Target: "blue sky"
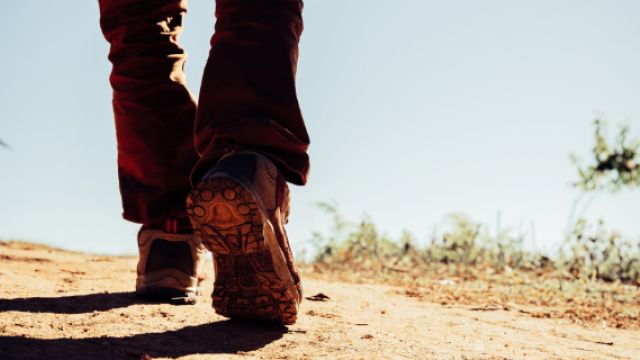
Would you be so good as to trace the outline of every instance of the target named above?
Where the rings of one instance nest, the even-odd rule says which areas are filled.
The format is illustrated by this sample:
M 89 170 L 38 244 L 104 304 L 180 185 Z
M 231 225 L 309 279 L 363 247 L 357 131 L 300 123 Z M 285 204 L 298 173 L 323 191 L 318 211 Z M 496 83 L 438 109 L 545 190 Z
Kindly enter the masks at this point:
M 578 192 L 568 185 L 577 177 L 567 155 L 572 152 L 588 157 L 596 111 L 606 114 L 613 125 L 628 120 L 636 137 L 640 136 L 640 24 L 637 20 L 640 3 L 631 1 L 448 1 L 308 0 L 304 8 L 305 30 L 302 37 L 297 90 L 311 138 L 311 178 L 306 188 L 293 187 L 293 212 L 288 231 L 295 247 L 311 237 L 311 231 L 328 231 L 330 219 L 310 204 L 337 199 L 344 214 L 356 221 L 366 211 L 386 234 L 396 237 L 406 228 L 422 240 L 449 212 L 464 212 L 494 229 L 497 211 L 501 213 L 503 227 L 535 223 L 537 244 L 543 249 L 561 241 L 571 204 Z M 97 1 L 78 0 L 59 2 L 32 0 L 10 2 L 3 7 L 7 15 L 1 24 L 0 80 L 0 138 L 11 146 L 10 150 L 0 149 L 0 240 L 19 239 L 50 244 L 73 250 L 115 254 L 134 253 L 137 225 L 122 221 L 117 181 L 115 132 L 110 101 L 108 45 L 100 33 Z M 213 0 L 191 0 L 181 43 L 190 55 L 186 68 L 189 87 L 197 94 L 215 20 Z M 606 223 L 635 238 L 640 234 L 640 190 L 600 196 L 586 213 L 590 219 L 604 218 Z

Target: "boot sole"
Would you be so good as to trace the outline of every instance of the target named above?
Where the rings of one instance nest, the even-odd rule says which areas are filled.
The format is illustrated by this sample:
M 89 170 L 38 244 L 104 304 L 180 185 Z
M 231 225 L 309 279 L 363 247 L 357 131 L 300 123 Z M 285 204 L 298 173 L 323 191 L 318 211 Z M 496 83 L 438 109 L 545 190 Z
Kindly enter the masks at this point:
M 136 290 L 136 295 L 141 298 L 154 300 L 161 301 L 170 301 L 175 298 L 192 298 L 196 299 L 197 296 L 202 296 L 204 291 L 200 288 L 195 292 L 196 293 L 170 287 L 147 287 Z M 191 303 L 195 304 L 196 300 Z
M 206 248 L 214 253 L 215 269 L 215 277 L 212 306 L 218 314 L 234 319 L 284 324 L 292 324 L 296 322 L 299 296 L 265 208 L 254 188 L 249 184 L 222 173 L 199 183 L 191 192 L 187 200 L 187 209 L 196 234 L 200 236 Z
M 185 298 L 189 297 L 195 299 L 191 303 L 196 304 L 195 297 L 204 295 L 204 288 L 199 280 L 196 287 L 191 287 L 182 283 L 178 277 L 167 274 L 167 270 L 158 271 L 161 278 L 146 282 L 138 276 L 136 287 L 136 294 L 138 297 L 160 301 L 170 301 L 175 298 Z M 178 271 L 174 269 L 167 269 L 170 271 Z M 184 273 L 184 277 L 188 277 L 188 275 Z

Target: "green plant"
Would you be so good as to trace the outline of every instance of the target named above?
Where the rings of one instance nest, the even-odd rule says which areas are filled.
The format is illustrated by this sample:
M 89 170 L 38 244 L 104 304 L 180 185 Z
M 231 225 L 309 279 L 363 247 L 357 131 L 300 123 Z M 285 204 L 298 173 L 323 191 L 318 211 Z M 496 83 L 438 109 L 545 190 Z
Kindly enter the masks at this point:
M 638 151 L 640 147 L 640 140 L 629 138 L 630 128 L 628 124 L 620 125 L 620 130 L 612 142 L 608 138 L 607 129 L 608 125 L 606 120 L 596 118 L 594 122 L 595 128 L 595 145 L 592 150 L 595 162 L 584 167 L 581 160 L 571 153 L 570 158 L 577 167 L 579 180 L 573 183 L 574 187 L 580 189 L 581 193 L 575 199 L 570 212 L 565 237 L 569 243 L 580 240 L 575 233 L 581 233 L 586 227 L 584 216 L 588 208 L 604 190 L 614 193 L 624 188 L 634 189 L 640 185 L 640 166 L 638 162 L 640 155 Z M 588 192 L 594 193 L 575 216 L 578 206 Z
M 628 139 L 630 129 L 628 125 L 621 125 L 620 130 L 612 143 L 607 138 L 607 122 L 597 118 L 594 123 L 596 127 L 595 136 L 596 144 L 593 149 L 595 163 L 582 168 L 580 159 L 571 154 L 571 159 L 577 166 L 580 179 L 572 185 L 586 191 L 591 191 L 601 189 L 607 189 L 613 192 L 618 191 L 624 187 L 634 188 L 640 185 L 640 166 L 638 162 L 640 142 L 636 139 Z

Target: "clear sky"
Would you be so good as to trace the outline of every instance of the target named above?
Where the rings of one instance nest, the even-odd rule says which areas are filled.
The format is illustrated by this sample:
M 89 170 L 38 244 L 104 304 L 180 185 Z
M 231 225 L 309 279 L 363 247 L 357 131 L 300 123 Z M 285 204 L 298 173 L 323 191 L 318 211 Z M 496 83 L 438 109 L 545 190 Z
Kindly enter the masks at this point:
M 310 204 L 337 199 L 344 214 L 356 221 L 366 211 L 387 234 L 396 237 L 406 228 L 423 240 L 448 212 L 464 212 L 494 229 L 498 210 L 502 214 L 502 227 L 535 224 L 537 244 L 546 249 L 561 241 L 571 204 L 577 193 L 569 185 L 577 176 L 567 154 L 574 152 L 586 158 L 593 143 L 593 125 L 596 110 L 606 114 L 613 124 L 629 120 L 635 136 L 640 136 L 640 1 L 544 1 L 308 0 L 304 8 L 305 30 L 302 37 L 298 77 L 298 94 L 311 137 L 311 176 L 307 187 L 293 187 L 293 211 L 288 231 L 295 246 L 310 238 L 312 231 L 328 231 L 329 218 Z M 97 253 L 136 253 L 135 236 L 138 226 L 122 220 L 117 180 L 115 131 L 110 100 L 108 45 L 100 33 L 97 0 L 23 0 L 4 3 L 0 45 L 0 138 L 12 147 L 0 150 L 0 240 L 20 239 Z M 181 43 L 191 55 L 186 67 L 189 87 L 197 94 L 215 20 L 213 0 L 191 0 Z M 635 238 L 640 234 L 640 190 L 600 196 L 586 214 L 591 219 L 604 218 L 608 224 Z

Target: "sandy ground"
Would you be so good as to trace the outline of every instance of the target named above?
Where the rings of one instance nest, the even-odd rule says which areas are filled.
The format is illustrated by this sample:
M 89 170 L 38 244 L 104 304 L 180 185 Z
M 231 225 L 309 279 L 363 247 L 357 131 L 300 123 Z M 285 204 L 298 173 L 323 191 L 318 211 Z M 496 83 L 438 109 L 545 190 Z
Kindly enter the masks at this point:
M 322 293 L 330 297 L 326 302 L 304 300 L 297 325 L 273 326 L 230 321 L 214 314 L 209 297 L 201 297 L 195 306 L 175 306 L 137 299 L 132 292 L 135 279 L 136 257 L 109 257 L 66 252 L 31 244 L 13 242 L 0 244 L 0 359 L 134 359 L 167 358 L 194 359 L 317 359 L 640 359 L 640 332 L 563 323 L 559 320 L 534 318 L 517 310 L 477 311 L 468 306 L 445 306 L 406 296 L 405 289 L 379 285 L 357 285 L 323 280 L 308 276 L 304 279 L 306 296 Z M 212 281 L 208 281 L 207 293 L 211 292 Z

